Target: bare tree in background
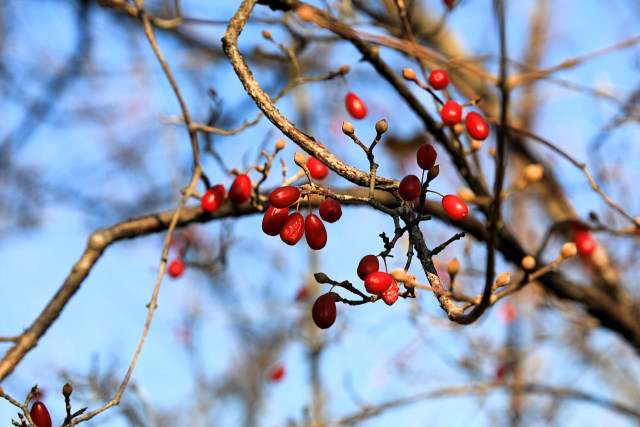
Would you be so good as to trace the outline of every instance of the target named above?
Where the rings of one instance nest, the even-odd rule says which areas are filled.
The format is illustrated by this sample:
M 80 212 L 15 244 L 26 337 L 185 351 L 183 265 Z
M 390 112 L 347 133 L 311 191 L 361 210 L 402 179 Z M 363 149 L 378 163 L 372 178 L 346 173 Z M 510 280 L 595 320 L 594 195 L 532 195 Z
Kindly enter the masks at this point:
M 96 361 L 89 373 L 60 365 L 60 377 L 74 386 L 73 401 L 48 397 L 47 406 L 67 407 L 63 426 L 120 417 L 132 426 L 216 425 L 240 421 L 247 426 L 260 425 L 286 368 L 280 358 L 293 345 L 304 349 L 308 400 L 302 408 L 289 408 L 282 422 L 294 425 L 351 425 L 383 417 L 442 399 L 461 400 L 469 414 L 482 413 L 488 425 L 563 425 L 568 410 L 587 407 L 613 422 L 640 423 L 639 399 L 640 303 L 637 286 L 640 200 L 635 189 L 640 151 L 631 141 L 638 122 L 636 82 L 619 83 L 633 88 L 622 94 L 578 80 L 581 70 L 620 57 L 635 62 L 640 40 L 625 17 L 639 12 L 633 2 L 618 2 L 609 17 L 625 23 L 631 34 L 559 58 L 553 17 L 572 12 L 547 0 L 530 1 L 531 15 L 524 21 L 506 1 L 483 2 L 490 28 L 456 28 L 450 23 L 467 8 L 480 7 L 472 1 L 346 1 L 306 3 L 295 0 L 246 0 L 232 5 L 174 1 L 47 1 L 38 6 L 10 0 L 0 5 L 0 90 L 5 121 L 0 128 L 0 234 L 14 239 L 46 226 L 46 208 L 64 206 L 78 214 L 89 232 L 86 247 L 52 297 L 22 330 L 0 330 L 4 355 L 0 361 L 0 394 L 19 416 L 12 425 L 33 426 L 29 408 L 40 396 L 36 386 L 28 394 L 5 387 L 44 335 L 61 319 L 106 250 L 114 251 L 132 239 L 158 248 L 157 279 L 143 285 L 150 293 L 146 314 L 137 348 L 118 348 L 119 361 L 106 367 Z M 221 375 L 206 371 L 211 355 L 198 343 L 210 320 L 199 302 L 187 304 L 173 344 L 185 353 L 194 392 L 171 408 L 156 404 L 132 376 L 154 327 L 159 295 L 176 260 L 207 279 L 207 296 L 233 321 L 224 327 L 234 345 L 218 349 L 231 368 Z M 316 213 L 322 200 L 333 199 L 353 215 L 336 222 L 350 231 L 341 235 L 325 223 L 329 242 L 338 242 L 352 258 L 323 264 L 322 251 L 308 251 L 305 241 L 270 252 L 258 221 L 269 207 L 272 190 L 289 184 L 301 190 L 295 211 Z M 326 370 L 327 354 L 364 333 L 374 343 L 378 334 L 360 324 L 367 308 L 401 317 L 392 342 L 375 343 L 385 350 L 374 378 L 384 384 L 390 376 L 404 390 L 370 402 L 360 376 L 350 373 L 351 360 Z M 547 107 L 569 92 L 602 120 L 576 140 L 548 131 Z M 399 298 L 390 309 L 356 277 L 357 262 L 372 253 L 399 285 Z M 328 292 L 339 307 L 336 321 L 328 330 L 317 329 L 310 314 L 315 300 Z M 278 283 L 303 256 L 307 265 L 295 297 L 284 297 Z M 415 162 L 417 149 L 428 142 L 436 149 L 437 165 L 422 171 Z M 349 115 L 344 100 L 347 93 L 357 93 L 368 109 L 364 121 Z M 209 189 L 222 183 L 228 196 L 216 210 L 201 208 Z M 230 184 L 245 174 L 251 180 L 249 199 L 236 204 Z M 408 201 L 398 186 L 407 174 L 420 178 L 419 195 Z M 447 194 L 457 195 L 469 211 L 456 219 L 440 201 Z M 489 138 L 476 138 L 464 121 L 476 113 L 489 126 Z M 447 101 L 455 101 L 464 109 L 461 123 L 442 123 Z M 330 170 L 329 179 L 314 179 L 305 160 L 313 156 Z M 554 372 L 554 358 L 569 354 L 577 373 Z M 236 248 L 256 258 L 244 270 L 231 267 Z M 435 88 L 428 78 L 438 68 L 451 80 L 445 90 Z M 593 391 L 577 384 L 585 371 L 600 387 Z M 582 112 L 568 110 L 554 120 L 569 124 Z M 330 401 L 337 387 L 349 397 L 349 404 Z M 258 281 L 259 261 L 271 266 L 269 276 Z M 462 37 L 471 34 L 486 39 L 486 47 Z M 433 423 L 456 417 L 431 414 Z M 49 50 L 55 34 L 61 41 Z

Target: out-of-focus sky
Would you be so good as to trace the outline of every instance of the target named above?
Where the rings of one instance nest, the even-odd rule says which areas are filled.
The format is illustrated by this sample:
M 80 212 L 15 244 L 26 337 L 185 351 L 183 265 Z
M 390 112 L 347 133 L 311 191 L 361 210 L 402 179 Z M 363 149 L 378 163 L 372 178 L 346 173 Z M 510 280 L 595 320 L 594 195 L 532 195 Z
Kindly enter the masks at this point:
M 46 196 L 40 224 L 30 229 L 4 233 L 0 245 L 0 335 L 13 335 L 27 327 L 62 283 L 84 249 L 91 230 L 124 220 L 119 210 L 96 204 L 94 216 L 81 212 L 73 194 L 112 194 L 125 205 L 142 184 L 164 193 L 163 211 L 174 207 L 187 180 L 190 163 L 189 142 L 183 129 L 160 119 L 179 115 L 179 107 L 141 31 L 133 37 L 116 22 L 110 9 L 91 8 L 92 61 L 83 72 L 92 76 L 93 86 L 80 78 L 57 100 L 51 114 L 17 153 L 15 162 L 26 165 L 68 196 L 63 202 Z M 174 337 L 186 312 L 196 307 L 203 314 L 193 339 L 204 358 L 204 377 L 211 378 L 232 370 L 242 349 L 232 331 L 238 310 L 248 315 L 252 324 L 298 326 L 310 307 L 292 302 L 300 285 L 310 274 L 310 254 L 304 243 L 292 248 L 262 234 L 258 215 L 233 222 L 234 243 L 229 254 L 225 285 L 246 287 L 245 300 L 230 303 L 215 298 L 204 275 L 190 269 L 179 280 L 164 279 L 157 312 L 133 377 L 142 395 L 157 408 L 186 414 L 187 400 L 196 390 L 187 353 Z M 449 362 L 469 353 L 465 337 L 483 333 L 494 343 L 504 341 L 506 329 L 493 312 L 465 331 L 450 326 L 433 297 L 424 293 L 420 299 L 421 310 L 429 314 L 418 334 L 407 314 L 411 303 L 401 300 L 391 308 L 380 303 L 361 307 L 339 306 L 337 323 L 323 334 L 337 338 L 329 343 L 321 363 L 328 412 L 337 418 L 358 409 L 360 403 L 373 404 L 418 392 L 492 377 L 494 366 L 488 362 L 478 373 L 460 373 Z M 85 375 L 96 362 L 102 371 L 113 365 L 121 379 L 137 347 L 159 263 L 164 235 L 159 234 L 116 244 L 108 249 L 56 323 L 3 384 L 4 391 L 21 399 L 36 382 L 46 392 L 44 400 L 58 425 L 64 417 L 59 369 Z M 14 73 L 21 68 L 20 87 L 30 99 L 43 89 L 37 78 L 42 67 L 59 67 L 76 41 L 74 2 L 8 0 L 14 21 L 4 44 L 6 65 Z M 587 144 L 617 112 L 616 106 L 551 83 L 541 83 L 540 113 L 534 130 L 592 166 L 598 156 L 640 159 L 636 126 L 619 129 L 605 150 L 594 157 Z M 640 9 L 630 1 L 551 1 L 551 41 L 543 62 L 546 67 L 603 48 L 640 33 Z M 328 225 L 328 246 L 317 254 L 317 265 L 332 278 L 356 282 L 355 269 L 361 256 L 381 251 L 380 231 L 393 232 L 391 220 L 364 208 L 345 208 L 341 222 Z M 362 425 L 456 425 L 475 426 L 506 425 L 505 419 L 497 418 L 508 407 L 505 395 L 497 391 L 481 405 L 478 397 L 449 397 L 421 402 L 403 409 L 388 412 Z M 234 110 L 228 113 L 251 120 L 257 112 L 228 65 L 191 74 L 196 52 L 185 51 L 159 32 L 159 44 L 182 87 L 187 103 L 200 120 L 206 113 L 207 94 L 195 90 L 190 79 L 212 85 Z M 418 120 L 369 79 L 358 79 L 359 75 L 375 73 L 346 45 L 331 65 L 350 64 L 349 86 L 369 104 L 369 117 L 353 124 L 362 141 L 374 138 L 373 124 L 382 117 L 401 135 L 421 128 Z M 288 371 L 282 383 L 269 385 L 260 425 L 283 425 L 289 417 L 298 421 L 310 399 L 306 348 L 300 343 L 290 343 L 279 358 Z M 638 46 L 592 60 L 556 77 L 623 96 L 638 85 Z M 464 0 L 447 18 L 447 26 L 454 29 L 475 55 L 491 55 L 489 69 L 497 70 L 497 34 L 491 0 Z M 530 375 L 560 386 L 572 386 L 596 394 L 609 392 L 597 374 L 576 370 L 576 355 L 546 345 L 536 349 L 539 366 Z M 269 146 L 281 135 L 264 124 L 218 143 L 226 165 L 244 170 L 259 154 L 263 141 Z M 339 131 L 343 116 L 314 111 L 309 131 L 334 152 L 360 168 L 366 168 L 366 157 Z M 148 176 L 101 168 L 112 155 L 109 138 L 138 140 L 146 155 L 142 160 L 152 173 Z M 522 60 L 528 21 L 538 1 L 508 1 L 508 41 L 511 57 Z M 541 149 L 571 186 L 579 211 L 585 215 L 601 203 L 576 169 Z M 567 403 L 567 425 L 634 425 L 627 418 L 591 405 Z M 234 9 L 226 2 L 184 1 L 184 15 L 225 21 Z M 118 118 L 105 136 L 94 124 L 67 120 L 68 115 L 81 113 L 83 108 L 102 110 Z M 201 425 L 238 425 L 242 419 L 241 407 L 220 402 Z M 1 101 L 0 139 L 13 129 L 25 115 L 14 98 Z M 329 97 L 345 90 L 341 81 L 305 85 L 310 97 L 319 97 L 321 105 L 341 104 L 342 99 Z M 445 156 L 440 156 L 441 175 L 432 188 L 452 193 L 461 185 Z M 396 162 L 386 162 L 383 142 L 378 150 L 379 174 L 400 179 L 406 173 L 418 173 L 417 167 L 400 170 Z M 218 50 L 224 26 L 186 25 L 187 30 L 204 34 Z M 255 45 L 264 25 L 249 25 L 241 37 L 240 49 Z M 87 424 L 116 427 L 127 425 L 113 410 Z M 426 239 L 433 247 L 452 235 L 453 230 L 438 224 Z M 215 240 L 222 226 L 211 223 L 193 228 L 204 240 Z M 221 182 L 225 175 L 211 158 L 204 157 L 205 170 L 214 183 Z M 444 263 L 462 253 L 465 243 L 456 242 L 440 255 Z M 0 423 L 16 418 L 14 406 L 0 400 Z M 257 71 L 255 76 L 275 93 L 278 77 Z M 405 67 L 409 60 L 382 48 L 384 58 Z M 277 105 L 285 115 L 293 113 L 297 107 L 287 97 Z M 397 249 L 388 269 L 404 266 L 404 252 Z M 600 331 L 593 336 L 605 346 L 618 338 Z M 557 316 L 546 314 L 526 321 L 561 323 Z M 625 206 L 638 213 L 640 201 L 631 193 Z M 291 169 L 294 150 L 290 141 L 283 153 Z M 422 2 L 442 14 L 441 1 L 431 0 Z M 332 175 L 325 183 L 338 187 L 346 184 Z M 279 163 L 267 187 L 278 185 Z M 629 179 L 638 178 L 639 168 L 623 171 Z M 522 334 L 530 336 L 537 326 L 525 323 Z M 258 5 L 255 16 L 275 16 Z M 397 361 L 406 360 L 411 370 L 400 371 Z

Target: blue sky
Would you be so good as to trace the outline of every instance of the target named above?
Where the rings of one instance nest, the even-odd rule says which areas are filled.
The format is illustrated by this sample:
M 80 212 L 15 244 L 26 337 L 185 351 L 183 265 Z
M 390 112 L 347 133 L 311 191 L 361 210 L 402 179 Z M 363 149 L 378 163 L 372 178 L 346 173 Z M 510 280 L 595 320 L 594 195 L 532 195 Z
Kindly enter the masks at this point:
M 72 194 L 110 196 L 122 206 L 135 205 L 145 190 L 161 192 L 154 208 L 172 209 L 189 177 L 190 153 L 185 131 L 162 120 L 179 114 L 178 105 L 142 34 L 131 35 L 115 22 L 109 9 L 92 9 L 93 43 L 91 69 L 58 100 L 49 116 L 15 158 L 15 163 L 28 168 L 53 187 L 65 183 L 65 201 L 45 190 L 40 223 L 35 227 L 5 232 L 0 247 L 1 335 L 15 334 L 28 326 L 61 284 L 84 249 L 90 231 L 123 220 L 120 210 L 92 202 L 80 203 Z M 211 291 L 211 280 L 190 268 L 179 280 L 164 279 L 157 312 L 133 378 L 153 407 L 187 415 L 189 399 L 196 387 L 186 350 L 175 342 L 174 331 L 195 306 L 201 314 L 194 339 L 205 363 L 201 376 L 212 379 L 232 371 L 243 355 L 242 343 L 233 332 L 242 311 L 253 327 L 299 329 L 310 307 L 291 303 L 301 283 L 310 278 L 312 258 L 304 245 L 289 247 L 261 233 L 259 215 L 233 222 L 234 245 L 230 250 L 227 269 L 215 284 L 246 288 L 243 300 L 230 301 Z M 468 343 L 482 336 L 488 344 L 483 348 L 500 348 L 507 332 L 493 311 L 474 326 L 452 329 L 433 297 L 424 292 L 419 299 L 422 322 L 419 329 L 409 319 L 412 302 L 400 300 L 395 306 L 338 307 L 338 321 L 322 335 L 330 339 L 321 363 L 328 413 L 334 419 L 358 409 L 358 399 L 370 404 L 456 384 L 490 379 L 495 365 L 485 354 L 477 372 L 465 373 L 450 361 L 473 356 Z M 63 419 L 60 369 L 83 375 L 97 359 L 102 370 L 113 364 L 120 379 L 136 349 L 159 264 L 164 236 L 159 234 L 117 244 L 107 250 L 57 322 L 2 385 L 6 392 L 21 399 L 36 382 L 46 391 L 45 401 L 57 424 Z M 36 5 L 9 0 L 12 9 L 19 10 L 5 55 L 27 98 L 37 97 L 42 87 L 38 79 L 41 67 L 59 67 L 75 43 L 75 11 L 68 3 L 51 1 Z M 640 22 L 631 2 L 552 1 L 551 32 L 553 38 L 543 63 L 550 66 L 640 33 Z M 546 82 L 535 130 L 593 167 L 597 157 L 586 145 L 617 112 L 615 105 Z M 316 264 L 333 279 L 357 281 L 355 269 L 362 255 L 381 251 L 380 231 L 393 232 L 393 223 L 382 215 L 362 208 L 345 208 L 341 222 L 328 225 L 328 246 L 316 255 Z M 238 123 L 258 114 L 227 64 L 192 69 L 195 55 L 159 34 L 161 48 L 175 72 L 190 108 L 199 121 L 206 115 L 209 101 L 203 87 L 213 85 Z M 504 413 L 509 401 L 500 392 L 482 402 L 474 396 L 430 400 L 387 413 L 361 425 L 445 425 L 446 414 L 456 413 L 455 426 L 506 425 Z M 349 45 L 337 49 L 334 69 L 345 62 L 353 68 L 347 78 L 351 90 L 363 96 L 371 115 L 353 125 L 363 142 L 374 138 L 374 122 L 385 116 L 391 130 L 405 136 L 422 128 L 418 120 L 374 76 Z M 283 425 L 289 418 L 299 421 L 309 397 L 307 348 L 300 339 L 287 345 L 277 359 L 288 369 L 283 383 L 268 385 L 261 413 L 261 425 Z M 526 371 L 532 378 L 619 399 L 599 372 L 584 372 L 577 357 L 553 340 L 532 350 Z M 366 158 L 340 131 L 343 83 L 338 80 L 298 88 L 315 100 L 310 132 L 348 162 L 366 169 Z M 591 87 L 608 87 L 621 98 L 637 86 L 637 47 L 591 61 L 555 76 Z M 449 15 L 447 24 L 478 55 L 496 55 L 497 39 L 491 1 L 466 0 Z M 218 138 L 221 155 L 228 166 L 244 168 L 258 156 L 263 143 L 273 144 L 281 135 L 265 122 L 232 138 Z M 601 155 L 609 161 L 621 160 L 626 180 L 637 183 L 638 168 L 629 168 L 628 158 L 640 158 L 635 125 L 618 128 Z M 575 198 L 577 210 L 585 215 L 592 209 L 607 212 L 577 170 L 542 149 Z M 525 28 L 536 1 L 509 2 L 509 49 L 515 59 L 523 58 Z M 562 410 L 574 410 L 566 425 L 610 424 L 618 426 L 632 425 L 629 419 L 593 406 L 569 403 Z M 523 340 L 529 344 L 537 331 L 561 333 L 572 326 L 565 318 L 548 311 L 522 318 Z M 239 425 L 242 415 L 239 405 L 214 402 L 210 417 L 200 425 Z M 204 1 L 184 3 L 184 15 L 228 19 L 233 10 Z M 142 170 L 120 170 L 107 163 L 117 155 L 118 143 L 142 155 Z M 2 137 L 20 121 L 24 112 L 14 98 L 0 103 Z M 445 156 L 439 156 L 441 175 L 433 186 L 437 191 L 454 192 L 461 184 Z M 250 50 L 257 44 L 272 52 L 274 47 L 259 39 L 263 25 L 249 25 L 241 38 L 241 49 Z M 380 144 L 378 154 L 379 174 L 400 179 L 403 173 Z M 607 332 L 595 332 L 589 340 L 595 348 L 618 348 L 621 341 Z M 216 47 L 223 32 L 222 26 L 187 26 L 187 30 L 202 34 Z M 434 247 L 455 231 L 439 223 L 428 229 L 428 243 Z M 204 242 L 214 245 L 223 224 L 209 223 L 196 229 Z M 209 156 L 202 163 L 211 181 L 220 183 L 226 175 Z M 68 118 L 84 110 L 104 112 L 107 124 Z M 458 241 L 440 255 L 443 264 L 457 255 L 462 261 L 465 242 Z M 113 412 L 88 424 L 111 427 L 127 425 Z M 15 407 L 0 401 L 0 420 L 15 419 Z M 289 96 L 278 105 L 284 114 L 295 115 L 298 107 Z M 607 243 L 621 256 L 631 251 L 628 241 Z M 622 201 L 632 213 L 640 209 L 636 193 Z M 294 146 L 290 141 L 282 154 L 292 170 Z M 482 246 L 471 248 L 476 268 L 482 268 Z M 262 71 L 255 76 L 268 87 L 277 78 Z M 410 61 L 385 50 L 390 62 L 404 66 Z M 397 250 L 389 269 L 404 265 L 403 251 Z M 638 361 L 628 355 L 628 368 L 638 379 Z M 333 175 L 326 182 L 330 187 L 346 185 Z M 279 163 L 267 187 L 278 185 Z M 567 265 L 574 276 L 581 277 L 579 264 Z M 406 358 L 411 370 L 398 369 L 397 361 Z M 441 13 L 440 1 L 423 2 Z M 528 301 L 516 298 L 526 314 Z M 154 212 L 138 205 L 139 214 Z M 261 9 L 256 15 L 274 16 Z

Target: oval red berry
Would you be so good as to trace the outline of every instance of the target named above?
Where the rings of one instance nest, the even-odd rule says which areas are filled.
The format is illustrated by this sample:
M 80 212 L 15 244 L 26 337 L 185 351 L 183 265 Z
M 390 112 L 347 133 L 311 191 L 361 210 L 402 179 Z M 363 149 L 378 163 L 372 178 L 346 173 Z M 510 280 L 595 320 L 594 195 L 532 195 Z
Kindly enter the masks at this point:
M 204 210 L 210 212 L 214 212 L 220 207 L 224 200 L 226 193 L 224 186 L 221 183 L 212 187 L 206 191 L 202 197 L 201 201 L 201 205 Z
M 590 256 L 594 251 L 597 245 L 595 240 L 592 235 L 588 231 L 584 230 L 579 230 L 574 233 L 574 242 L 576 245 L 576 249 L 579 255 L 586 257 Z
M 392 278 L 389 274 L 385 272 L 378 271 L 370 274 L 365 278 L 365 289 L 370 293 L 376 295 L 381 295 L 390 287 L 392 282 Z
M 408 175 L 400 182 L 398 190 L 399 195 L 403 200 L 408 201 L 413 201 L 417 199 L 420 195 L 421 191 L 421 185 L 420 180 L 417 176 L 413 175 Z
M 323 249 L 327 242 L 327 233 L 323 223 L 321 219 L 317 216 L 313 214 L 308 214 L 305 220 L 305 236 L 308 244 L 310 248 L 314 250 L 318 250 Z
M 480 114 L 473 112 L 469 112 L 466 116 L 465 120 L 465 124 L 467 131 L 472 138 L 476 140 L 483 140 L 487 138 L 489 134 L 489 126 Z
M 317 327 L 322 329 L 326 329 L 332 326 L 336 319 L 337 314 L 336 305 L 331 293 L 321 295 L 314 303 L 312 310 L 312 318 Z
M 37 427 L 52 427 L 52 421 L 49 413 L 45 405 L 41 401 L 36 401 L 32 406 L 30 413 L 31 418 Z
M 437 157 L 437 153 L 431 144 L 424 144 L 419 147 L 417 154 L 417 162 L 419 167 L 424 170 L 428 170 L 432 168 L 435 164 Z
M 443 197 L 442 201 L 442 205 L 447 215 L 453 220 L 458 221 L 462 221 L 467 217 L 468 213 L 468 208 L 464 201 L 462 201 L 459 197 L 450 194 Z
M 282 227 L 280 234 L 282 241 L 289 245 L 294 245 L 301 239 L 303 235 L 305 230 L 304 223 L 304 218 L 299 212 L 295 212 L 290 214 L 285 222 Z
M 269 200 L 274 207 L 280 208 L 284 208 L 288 207 L 292 204 L 297 201 L 300 195 L 300 192 L 298 188 L 294 186 L 284 186 L 273 190 L 269 196 Z
M 457 102 L 450 100 L 445 103 L 441 111 L 441 118 L 445 125 L 450 126 L 454 126 L 460 122 L 462 117 L 462 110 L 460 106 Z
M 341 207 L 337 201 L 333 199 L 325 199 L 319 206 L 319 210 L 320 216 L 323 220 L 330 223 L 334 223 L 339 220 L 342 214 Z
M 170 277 L 176 278 L 182 275 L 185 269 L 185 265 L 182 259 L 178 258 L 172 260 L 169 264 L 167 268 L 167 272 Z
M 277 382 L 281 381 L 284 377 L 285 373 L 285 369 L 283 365 L 279 364 L 272 368 L 269 374 L 269 380 L 273 382 Z
M 309 157 L 307 160 L 306 165 L 312 177 L 317 180 L 321 180 L 327 177 L 328 173 L 328 168 L 321 162 L 317 159 L 313 157 Z
M 347 110 L 350 115 L 356 119 L 361 119 L 365 117 L 367 113 L 367 109 L 365 105 L 361 99 L 356 95 L 352 93 L 347 93 L 345 100 L 345 105 Z
M 435 90 L 440 90 L 445 89 L 449 82 L 448 74 L 443 70 L 437 69 L 431 72 L 428 79 L 429 85 Z
M 366 255 L 361 259 L 357 268 L 357 275 L 364 281 L 368 275 L 379 270 L 379 262 L 377 257 L 373 255 Z
M 262 229 L 264 233 L 271 236 L 275 236 L 279 234 L 289 215 L 289 208 L 276 208 L 273 206 L 269 206 L 263 218 L 262 225 Z
M 251 182 L 249 177 L 245 174 L 239 174 L 234 180 L 229 190 L 228 196 L 230 201 L 234 204 L 239 205 L 245 202 L 249 199 L 251 191 Z
M 399 288 L 397 282 L 392 278 L 391 284 L 387 290 L 382 293 L 382 298 L 385 303 L 390 306 L 394 304 L 397 300 L 399 295 Z

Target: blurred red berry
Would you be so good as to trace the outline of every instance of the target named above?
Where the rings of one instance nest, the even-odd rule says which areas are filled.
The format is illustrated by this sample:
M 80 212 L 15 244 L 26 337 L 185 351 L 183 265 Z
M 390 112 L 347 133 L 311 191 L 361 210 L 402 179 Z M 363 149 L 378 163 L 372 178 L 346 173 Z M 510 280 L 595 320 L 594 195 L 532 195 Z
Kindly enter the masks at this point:
M 170 277 L 175 278 L 176 278 L 182 275 L 185 269 L 185 265 L 182 259 L 178 258 L 172 260 L 169 264 L 167 268 L 167 272 Z

